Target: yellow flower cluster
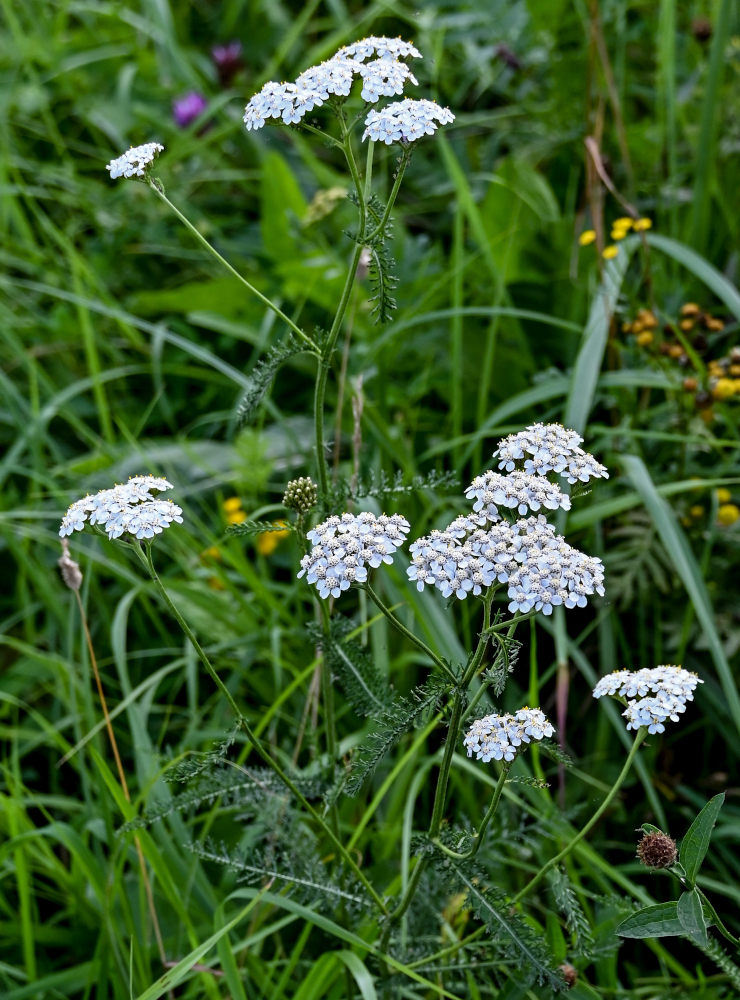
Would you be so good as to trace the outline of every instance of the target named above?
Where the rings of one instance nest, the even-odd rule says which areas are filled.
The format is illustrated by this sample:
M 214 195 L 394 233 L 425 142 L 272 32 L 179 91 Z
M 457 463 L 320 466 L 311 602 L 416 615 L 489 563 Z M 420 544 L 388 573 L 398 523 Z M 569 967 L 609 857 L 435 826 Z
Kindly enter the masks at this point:
M 716 497 L 718 505 L 717 512 L 717 524 L 727 528 L 740 521 L 740 507 L 732 501 L 731 491 L 723 487 L 716 490 Z M 682 518 L 682 523 L 688 527 L 694 522 L 703 518 L 705 514 L 705 507 L 701 504 L 696 504 L 689 507 L 688 515 Z
M 640 217 L 636 219 L 629 217 L 619 217 L 612 222 L 610 236 L 614 242 L 606 246 L 602 252 L 602 257 L 607 260 L 615 258 L 619 253 L 618 241 L 622 240 L 631 232 L 640 233 L 652 228 L 652 219 L 645 217 Z M 578 241 L 580 246 L 588 246 L 596 241 L 596 232 L 592 229 L 587 229 L 580 234 Z

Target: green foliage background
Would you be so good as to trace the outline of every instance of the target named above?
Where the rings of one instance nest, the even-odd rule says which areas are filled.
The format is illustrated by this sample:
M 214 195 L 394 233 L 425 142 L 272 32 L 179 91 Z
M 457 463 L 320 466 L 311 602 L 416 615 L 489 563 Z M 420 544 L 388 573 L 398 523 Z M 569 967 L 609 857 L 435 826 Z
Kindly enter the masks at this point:
M 338 474 L 353 473 L 351 400 L 362 401 L 361 479 L 453 472 L 463 486 L 487 466 L 496 438 L 538 418 L 585 428 L 586 445 L 613 472 L 568 517 L 568 540 L 606 560 L 607 600 L 567 619 L 567 636 L 543 619 L 528 633 L 502 707 L 514 709 L 534 695 L 554 717 L 559 652 L 568 658 L 566 745 L 577 764 L 564 774 L 542 761 L 551 789 L 512 785 L 485 859 L 494 884 L 510 892 L 555 851 L 565 820 L 583 823 L 621 769 L 627 737 L 618 714 L 589 699 L 595 678 L 615 668 L 681 662 L 705 680 L 693 707 L 663 738 L 651 740 L 615 808 L 566 867 L 595 936 L 590 951 L 581 947 L 567 887 L 542 890 L 528 921 L 558 957 L 579 966 L 582 996 L 731 997 L 733 988 L 719 966 L 681 942 L 617 944 L 613 931 L 625 903 L 670 897 L 670 882 L 646 878 L 634 859 L 634 829 L 648 819 L 679 836 L 711 794 L 728 790 L 702 883 L 738 933 L 737 662 L 740 630 L 735 589 L 739 530 L 717 524 L 718 486 L 740 504 L 737 399 L 717 403 L 707 423 L 682 389 L 683 373 L 620 334 L 621 322 L 646 305 L 674 325 L 682 303 L 693 299 L 726 323 L 709 344 L 716 357 L 737 343 L 740 22 L 733 3 L 529 0 L 433 3 L 151 2 L 2 2 L 0 188 L 2 283 L 0 306 L 0 557 L 5 585 L 0 600 L 0 724 L 4 750 L 0 783 L 0 991 L 6 999 L 164 996 L 150 985 L 162 974 L 128 821 L 157 803 L 163 818 L 140 831 L 168 955 L 212 970 L 188 972 L 178 997 L 372 997 L 381 986 L 372 954 L 325 924 L 313 901 L 259 881 L 250 889 L 209 858 L 208 838 L 241 857 L 281 815 L 275 804 L 202 788 L 190 810 L 173 808 L 179 789 L 162 778 L 173 762 L 212 748 L 230 731 L 230 715 L 167 614 L 120 546 L 89 537 L 73 540 L 85 577 L 83 597 L 134 801 L 127 805 L 116 782 L 76 605 L 57 576 L 58 523 L 69 501 L 140 472 L 164 473 L 175 485 L 186 523 L 157 540 L 156 557 L 168 588 L 214 657 L 237 700 L 282 761 L 296 760 L 310 778 L 324 737 L 314 710 L 316 653 L 304 627 L 313 614 L 307 589 L 293 581 L 299 552 L 293 536 L 264 556 L 250 536 L 225 536 L 224 498 L 239 495 L 250 518 L 275 520 L 286 480 L 311 473 L 313 363 L 299 354 L 284 365 L 257 416 L 239 430 L 235 416 L 255 365 L 283 335 L 276 320 L 217 267 L 144 185 L 110 182 L 103 165 L 128 146 L 157 138 L 167 149 L 157 168 L 169 196 L 244 275 L 310 330 L 328 325 L 342 286 L 355 212 L 343 196 L 349 182 L 332 153 L 300 132 L 277 127 L 246 135 L 240 120 L 245 102 L 267 79 L 288 79 L 364 34 L 403 35 L 421 48 L 420 91 L 455 110 L 455 125 L 418 145 L 393 216 L 398 309 L 387 325 L 374 325 L 367 281 L 352 300 L 346 376 L 329 382 L 333 402 L 342 386 Z M 341 802 L 341 822 L 367 865 L 391 884 L 430 808 L 427 776 L 443 737 L 429 725 L 406 735 L 358 796 Z M 387 599 L 455 661 L 463 660 L 478 627 L 471 610 L 407 588 L 401 559 L 377 578 Z M 594 246 L 578 249 L 577 234 L 625 213 L 588 167 L 584 139 L 595 136 L 604 170 L 618 191 L 654 221 L 645 246 L 632 238 L 604 273 Z M 358 636 L 387 686 L 406 694 L 427 675 L 418 658 L 363 603 L 344 598 Z M 459 489 L 439 487 L 384 496 L 378 505 L 409 517 L 414 538 L 464 509 Z M 473 953 L 424 975 L 455 996 L 549 996 L 545 988 L 501 990 Z M 493 777 L 460 757 L 448 812 L 454 822 L 476 822 Z M 474 916 L 440 886 L 431 928 L 419 917 L 406 932 L 444 942 L 473 930 Z M 233 37 L 242 41 L 244 66 L 227 90 L 220 88 L 208 49 Z M 172 123 L 171 101 L 190 89 L 208 95 L 206 115 L 185 130 Z M 346 755 L 366 737 L 371 725 L 339 695 L 341 751 Z M 387 193 L 395 163 L 393 151 L 376 154 L 376 183 Z M 405 996 L 444 996 L 401 976 Z

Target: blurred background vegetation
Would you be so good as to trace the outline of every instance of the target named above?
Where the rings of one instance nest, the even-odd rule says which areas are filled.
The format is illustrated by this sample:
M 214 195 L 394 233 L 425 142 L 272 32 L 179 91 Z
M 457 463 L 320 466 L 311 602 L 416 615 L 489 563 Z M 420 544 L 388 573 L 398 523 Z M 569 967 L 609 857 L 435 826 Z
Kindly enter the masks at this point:
M 128 806 L 116 784 L 76 605 L 57 576 L 58 523 L 70 501 L 142 471 L 167 475 L 187 518 L 155 546 L 166 583 L 218 660 L 234 694 L 279 753 L 308 767 L 321 744 L 321 721 L 311 726 L 315 655 L 303 629 L 312 605 L 293 578 L 299 553 L 293 541 L 225 537 L 238 496 L 244 516 L 277 518 L 286 480 L 311 473 L 313 363 L 299 357 L 285 366 L 255 420 L 239 429 L 234 416 L 255 364 L 283 333 L 274 317 L 215 264 L 144 185 L 110 181 L 104 163 L 129 146 L 156 139 L 167 148 L 156 168 L 169 196 L 236 267 L 309 330 L 328 325 L 342 285 L 356 213 L 345 197 L 348 180 L 333 152 L 303 133 L 278 127 L 247 135 L 240 121 L 246 101 L 267 80 L 288 78 L 369 33 L 408 37 L 422 52 L 418 91 L 455 111 L 455 125 L 418 145 L 394 211 L 398 311 L 386 326 L 374 326 L 366 281 L 350 307 L 351 350 L 337 361 L 330 391 L 339 411 L 335 469 L 349 477 L 357 457 L 363 478 L 453 472 L 463 486 L 488 464 L 495 439 L 535 419 L 581 421 L 588 446 L 613 472 L 569 518 L 569 540 L 606 560 L 607 600 L 568 618 L 569 636 L 555 641 L 547 621 L 529 634 L 504 707 L 518 707 L 533 690 L 554 716 L 556 689 L 570 693 L 561 730 L 576 770 L 548 773 L 552 798 L 581 820 L 623 764 L 623 722 L 589 700 L 595 677 L 615 668 L 681 662 L 705 679 L 695 706 L 664 738 L 652 740 L 621 801 L 572 863 L 570 878 L 588 883 L 601 956 L 577 958 L 567 935 L 554 945 L 603 996 L 732 997 L 718 968 L 686 947 L 637 943 L 609 951 L 617 911 L 611 897 L 671 891 L 643 878 L 634 859 L 634 828 L 647 819 L 679 835 L 711 794 L 729 789 L 705 880 L 738 933 L 738 645 L 740 298 L 737 291 L 740 165 L 740 17 L 732 0 L 498 0 L 431 3 L 256 0 L 190 3 L 1 2 L 0 215 L 2 219 L 0 457 L 1 652 L 0 991 L 7 1000 L 139 996 L 161 971 L 131 835 L 116 832 L 137 810 L 178 793 L 161 776 L 170 761 L 223 739 L 230 716 L 122 548 L 91 536 L 74 540 L 85 577 L 83 597 L 134 801 Z M 186 844 L 210 836 L 244 847 L 258 821 L 245 805 L 213 802 L 195 813 L 173 813 L 141 833 L 168 956 L 179 960 L 221 926 L 235 875 L 194 855 Z M 315 965 L 327 942 L 306 922 L 266 904 L 206 958 L 225 975 L 194 974 L 179 997 L 349 997 L 342 967 Z M 389 758 L 364 796 L 342 804 L 343 824 L 366 823 L 362 855 L 390 880 L 397 870 L 399 846 L 430 808 L 424 788 L 409 815 L 410 773 L 403 772 L 379 806 L 364 812 L 398 757 Z M 415 608 L 427 632 L 459 659 L 478 626 L 470 611 L 408 594 L 401 566 L 383 577 L 386 595 Z M 495 843 L 514 870 L 553 853 L 537 792 L 521 790 L 534 818 L 525 824 L 514 802 Z M 347 599 L 388 682 L 407 692 L 424 673 L 386 627 Z M 411 520 L 415 537 L 464 507 L 454 488 L 406 492 L 382 501 Z M 629 237 L 608 265 L 601 255 L 614 221 L 631 211 L 653 221 L 644 238 Z M 496 996 L 494 982 L 462 968 L 443 981 L 461 996 Z M 450 806 L 457 818 L 478 815 L 480 789 L 461 771 Z M 368 728 L 340 698 L 342 750 L 348 753 Z M 392 149 L 376 154 L 377 187 L 387 193 L 395 161 Z M 459 933 L 471 916 L 448 900 L 444 917 Z M 353 409 L 363 413 L 360 450 L 353 445 Z M 433 755 L 441 737 L 434 733 L 420 752 Z M 536 917 L 550 933 L 545 896 Z

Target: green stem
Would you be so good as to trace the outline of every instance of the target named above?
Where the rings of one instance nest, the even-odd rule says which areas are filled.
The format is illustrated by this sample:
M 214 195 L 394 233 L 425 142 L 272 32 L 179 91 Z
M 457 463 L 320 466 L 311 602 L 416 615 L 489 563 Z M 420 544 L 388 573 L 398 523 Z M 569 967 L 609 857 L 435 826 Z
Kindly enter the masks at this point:
M 246 718 L 240 712 L 233 697 L 219 677 L 189 626 L 170 598 L 153 565 L 150 547 L 145 554 L 137 543 L 133 548 L 140 560 L 146 568 L 166 604 L 196 651 L 199 658 L 221 692 L 225 695 L 249 741 L 260 758 L 272 770 L 315 821 L 333 845 L 348 867 L 357 877 L 381 912 L 387 915 L 389 911 L 386 905 L 333 830 L 328 826 L 318 811 L 311 805 L 291 778 L 264 748 L 250 726 Z
M 319 355 L 320 351 L 319 346 L 274 303 L 242 276 L 205 238 L 189 220 L 167 197 L 154 180 L 148 179 L 149 186 L 155 193 L 172 211 L 177 217 L 209 252 L 213 256 L 242 284 L 268 308 L 273 312 L 291 329 L 293 333 L 305 342 L 313 352 Z
M 145 552 L 137 542 L 133 548 L 147 570 L 158 590 L 162 598 L 184 633 L 193 646 L 201 661 L 219 690 L 224 696 L 238 720 L 242 720 L 242 714 L 234 698 L 213 667 L 190 627 L 173 602 L 157 573 L 152 560 L 151 545 L 147 545 Z
M 476 649 L 464 674 L 455 691 L 443 758 L 438 777 L 428 835 L 434 841 L 439 832 L 443 816 L 451 766 L 458 740 L 464 705 L 466 690 L 481 664 L 488 644 L 493 591 L 491 588 L 484 598 L 484 620 Z M 401 918 L 408 908 L 418 887 L 422 875 L 429 862 L 429 855 L 420 857 L 407 885 L 405 893 L 397 906 L 390 915 L 383 932 L 381 950 L 386 948 L 393 923 Z
M 483 599 L 484 615 L 483 623 L 478 642 L 475 652 L 463 675 L 460 685 L 463 690 L 467 688 L 481 666 L 491 631 L 490 619 L 493 596 L 493 590 L 489 589 Z M 509 635 L 513 634 L 516 623 L 510 626 Z
M 453 859 L 463 861 L 473 858 L 477 853 L 483 840 L 485 832 L 495 813 L 511 766 L 511 762 L 503 762 L 502 771 L 494 790 L 491 802 L 478 830 L 475 835 L 473 844 L 469 851 L 462 853 L 453 851 L 437 839 L 434 840 L 435 846 L 445 854 Z
M 433 841 L 439 832 L 441 824 L 448 783 L 449 774 L 456 743 L 464 698 L 464 692 L 458 688 L 455 692 L 452 711 L 444 753 L 436 788 L 432 816 L 429 829 L 429 836 Z M 380 951 L 386 951 L 392 927 L 406 912 L 417 890 L 422 875 L 430 860 L 428 854 L 420 857 L 410 877 L 404 894 L 396 907 L 389 916 L 381 938 Z
M 396 174 L 393 186 L 381 220 L 374 230 L 366 237 L 368 244 L 384 230 L 393 207 L 407 166 L 409 162 L 411 154 L 410 149 L 404 149 Z
M 364 192 L 351 143 L 351 136 L 342 113 L 339 118 L 342 131 L 342 145 L 358 198 L 358 241 L 353 251 L 341 296 L 331 327 L 321 351 L 314 396 L 314 428 L 318 479 L 320 491 L 325 501 L 328 491 L 328 474 L 324 433 L 324 413 L 326 389 L 332 356 L 350 299 L 362 250 L 366 221 L 366 193 Z M 369 174 L 366 178 L 366 187 L 369 183 Z M 372 162 L 370 157 L 368 164 Z
M 647 727 L 642 726 L 638 731 L 631 749 L 623 767 L 614 785 L 600 806 L 588 822 L 574 838 L 556 855 L 547 862 L 543 867 L 511 901 L 511 905 L 515 905 L 539 883 L 547 872 L 569 854 L 573 849 L 588 833 L 598 821 L 614 799 L 629 771 L 639 748 L 647 733 Z
M 714 923 L 718 931 L 729 941 L 736 947 L 740 945 L 740 939 L 733 936 L 725 926 L 719 917 L 714 907 L 701 888 L 697 885 L 694 885 L 702 901 L 707 908 Z
M 495 813 L 511 766 L 510 762 L 503 762 L 501 774 L 494 790 L 491 802 L 487 811 L 475 836 L 474 842 L 471 848 L 464 857 L 466 859 L 473 858 L 477 853 L 483 841 L 485 832 Z
M 424 642 L 406 627 L 385 604 L 369 583 L 361 585 L 379 609 L 400 633 L 431 659 L 448 677 L 453 683 L 457 685 L 457 678 L 447 663 Z
M 335 764 L 337 759 L 337 746 L 334 695 L 330 666 L 324 649 L 322 650 L 320 668 L 321 693 L 324 709 L 329 778 L 333 781 Z M 319 600 L 323 632 L 328 638 L 330 628 L 328 607 L 325 601 Z M 335 835 L 339 836 L 339 824 L 337 804 L 334 802 L 329 812 L 332 829 Z

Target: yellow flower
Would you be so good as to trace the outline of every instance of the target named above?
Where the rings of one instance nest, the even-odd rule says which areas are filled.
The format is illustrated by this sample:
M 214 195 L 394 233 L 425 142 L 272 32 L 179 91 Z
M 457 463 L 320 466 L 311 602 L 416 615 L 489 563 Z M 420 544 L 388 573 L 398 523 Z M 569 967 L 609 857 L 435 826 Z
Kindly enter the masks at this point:
M 731 503 L 721 504 L 718 510 L 718 522 L 723 525 L 728 526 L 734 524 L 740 517 L 740 508 L 736 505 Z
M 613 227 L 610 234 L 611 239 L 618 241 L 624 239 L 628 234 L 628 230 L 616 227 Z
M 613 244 L 606 247 L 605 248 L 602 253 L 602 257 L 607 260 L 612 259 L 616 257 L 619 251 L 619 248 Z
M 643 331 L 638 333 L 635 339 L 637 344 L 642 347 L 646 347 L 653 343 L 654 337 L 652 332 L 648 331 Z
M 269 556 L 275 551 L 281 540 L 290 534 L 290 529 L 275 531 L 263 532 L 258 535 L 256 539 L 256 547 L 258 552 L 264 556 Z M 281 520 L 274 523 L 284 525 L 287 523 Z
M 227 523 L 232 524 L 238 524 L 243 523 L 246 519 L 246 514 L 242 507 L 242 500 L 238 497 L 234 496 L 226 499 L 222 505 L 226 518 Z
M 586 246 L 592 244 L 596 238 L 596 234 L 594 230 L 589 229 L 582 232 L 579 237 L 578 241 L 581 246 Z
M 694 518 L 697 519 L 703 516 L 704 512 L 704 507 L 699 504 L 692 506 L 689 511 L 690 515 Z
M 723 488 L 717 488 L 717 500 L 720 505 L 729 504 L 731 500 L 731 493 L 729 489 Z
M 652 228 L 652 220 L 646 217 L 642 217 L 634 221 L 633 226 L 635 232 L 641 232 Z
M 201 558 L 205 560 L 222 561 L 222 554 L 220 549 L 216 546 L 212 546 L 205 550 L 201 554 Z
M 618 217 L 612 224 L 613 228 L 617 228 L 627 230 L 631 229 L 633 227 L 634 221 L 631 217 Z
M 716 384 L 713 388 L 712 393 L 715 399 L 720 400 L 724 400 L 729 398 L 735 394 L 735 384 L 733 380 L 728 378 L 719 378 Z

